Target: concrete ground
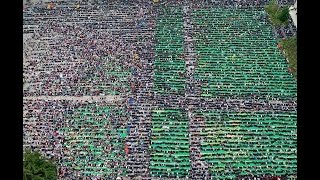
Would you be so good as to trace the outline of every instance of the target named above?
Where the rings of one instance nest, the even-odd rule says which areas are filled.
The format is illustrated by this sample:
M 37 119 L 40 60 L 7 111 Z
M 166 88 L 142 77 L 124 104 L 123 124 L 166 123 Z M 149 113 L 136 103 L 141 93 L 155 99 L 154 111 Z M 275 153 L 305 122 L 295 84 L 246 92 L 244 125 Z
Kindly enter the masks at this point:
M 290 11 L 289 12 L 289 13 L 292 19 L 295 26 L 297 27 L 297 15 L 296 14 L 297 10 L 292 10 Z
M 289 13 L 292 19 L 295 26 L 297 27 L 297 0 L 294 5 L 289 8 Z

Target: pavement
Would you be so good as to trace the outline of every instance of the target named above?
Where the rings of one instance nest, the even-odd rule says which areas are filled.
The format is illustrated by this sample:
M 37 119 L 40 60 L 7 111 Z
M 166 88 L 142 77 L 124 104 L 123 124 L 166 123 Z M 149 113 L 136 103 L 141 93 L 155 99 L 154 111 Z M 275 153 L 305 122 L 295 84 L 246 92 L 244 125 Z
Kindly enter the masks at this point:
M 292 19 L 295 26 L 296 28 L 297 26 L 297 1 L 294 5 L 289 8 L 289 13 Z
M 292 11 L 289 11 L 289 13 L 292 19 L 295 26 L 296 28 L 297 26 L 297 17 L 296 12 L 298 11 L 294 10 L 290 10 Z

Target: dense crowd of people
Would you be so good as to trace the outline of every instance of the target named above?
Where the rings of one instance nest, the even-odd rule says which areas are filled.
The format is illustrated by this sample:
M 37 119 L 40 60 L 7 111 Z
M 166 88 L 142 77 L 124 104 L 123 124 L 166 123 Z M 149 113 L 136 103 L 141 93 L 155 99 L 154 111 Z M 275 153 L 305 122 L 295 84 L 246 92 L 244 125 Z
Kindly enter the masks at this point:
M 141 89 L 141 84 L 137 83 L 137 79 L 143 80 L 143 74 L 138 70 L 146 67 L 140 63 L 139 59 L 149 55 L 150 49 L 142 49 L 140 43 L 151 44 L 151 33 L 147 30 L 154 26 L 154 22 L 147 15 L 148 10 L 142 2 L 139 6 L 129 6 L 125 4 L 117 6 L 107 5 L 98 7 L 87 5 L 83 5 L 77 10 L 68 3 L 58 2 L 53 10 L 40 5 L 24 9 L 24 31 L 25 35 L 24 48 L 24 96 L 33 97 L 58 96 L 57 100 L 24 100 L 24 109 L 25 113 L 24 120 L 24 147 L 40 151 L 46 156 L 54 158 L 58 161 L 60 178 L 78 179 L 79 176 L 85 178 L 107 176 L 115 178 L 126 173 L 126 162 L 137 161 L 127 156 L 121 152 L 130 152 L 140 148 L 132 148 L 139 137 L 134 135 L 140 131 L 138 127 L 130 129 L 129 119 L 123 119 L 123 114 L 116 114 L 114 127 L 104 126 L 105 130 L 128 129 L 127 144 L 124 139 L 114 139 L 114 133 L 105 134 L 106 139 L 111 139 L 116 146 L 107 146 L 105 139 L 95 139 L 95 129 L 101 130 L 99 125 L 89 124 L 73 121 L 67 118 L 68 112 L 72 113 L 69 117 L 76 118 L 76 110 L 87 107 L 88 101 L 74 101 L 58 100 L 66 96 L 92 96 L 115 95 L 126 97 L 131 93 Z M 89 116 L 80 116 L 80 118 L 91 119 L 95 122 L 101 122 L 101 117 L 94 114 L 99 113 L 95 111 Z M 83 154 L 83 150 L 87 152 L 102 152 L 107 156 L 100 156 L 100 160 L 94 155 Z M 109 103 L 95 102 L 97 106 L 105 107 Z M 97 146 L 99 150 L 93 150 L 88 147 L 91 143 Z M 87 163 L 98 159 L 96 164 Z M 116 153 L 115 158 L 108 155 Z M 61 132 L 65 127 L 69 131 Z M 106 148 L 103 152 L 100 147 Z M 109 114 L 104 114 L 110 119 Z M 84 141 L 86 145 L 80 144 Z M 126 103 L 121 103 L 122 107 Z M 88 137 L 83 137 L 84 133 Z M 72 133 L 80 131 L 81 133 Z M 44 139 L 40 137 L 49 137 Z M 83 167 L 86 163 L 87 167 Z
M 124 161 L 126 155 L 123 150 L 126 143 L 124 139 L 128 133 L 126 125 L 128 118 L 126 111 L 121 106 L 122 103 L 111 105 L 103 101 L 91 103 L 84 101 L 56 100 L 24 100 L 24 148 L 28 148 L 32 150 L 40 151 L 47 157 L 56 161 L 59 168 L 58 173 L 60 178 L 78 179 L 80 177 L 92 177 L 96 173 L 102 175 L 107 175 L 114 178 L 125 173 L 126 161 Z
M 296 31 L 297 31 L 296 27 L 293 24 L 293 22 L 291 18 L 289 18 L 289 22 L 288 25 L 279 27 L 275 27 L 274 33 L 277 38 L 281 39 L 285 39 L 296 35 Z
M 26 50 L 25 58 L 29 59 L 24 64 L 24 76 L 25 82 L 29 85 L 23 94 L 27 96 L 39 96 L 43 95 L 52 96 L 60 96 L 73 95 L 77 96 L 90 95 L 94 96 L 111 92 L 118 94 L 126 94 L 129 89 L 127 85 L 131 68 L 129 59 L 132 59 L 134 48 L 132 44 L 127 42 L 123 42 L 123 39 L 104 31 L 95 30 L 91 27 L 83 27 L 75 24 L 71 26 L 64 22 L 57 22 L 48 20 L 39 22 L 39 33 L 35 34 L 25 42 Z M 92 19 L 90 23 L 95 23 Z M 67 18 L 62 21 L 68 21 Z
M 187 73 L 179 72 L 177 76 L 182 79 L 186 79 L 187 94 L 197 94 L 198 100 L 191 96 L 186 98 L 184 92 L 163 94 L 162 86 L 168 89 L 173 88 L 168 77 L 159 77 L 159 89 L 154 93 L 155 58 L 170 56 L 170 52 L 154 53 L 157 44 L 164 37 L 154 38 L 157 24 L 158 9 L 185 5 L 185 1 L 160 1 L 156 3 L 141 0 L 137 1 L 125 0 L 120 2 L 90 1 L 64 1 L 54 2 L 54 8 L 48 8 L 46 4 L 40 3 L 24 8 L 24 97 L 34 97 L 34 99 L 24 99 L 23 106 L 24 148 L 40 151 L 44 156 L 57 160 L 59 179 L 105 179 L 109 177 L 113 179 L 123 179 L 137 177 L 148 179 L 150 175 L 150 165 L 152 138 L 152 111 L 155 107 L 160 108 L 189 108 L 188 105 L 194 108 L 234 110 L 239 111 L 244 109 L 253 110 L 296 111 L 296 102 L 288 100 L 286 103 L 267 101 L 253 97 L 249 100 L 225 99 L 212 99 L 200 98 L 201 93 L 194 82 L 194 63 L 188 62 L 190 66 L 183 69 Z M 198 7 L 199 1 L 190 2 L 190 10 L 209 6 L 219 6 L 237 8 L 264 5 L 268 0 L 210 1 L 206 0 Z M 191 179 L 202 177 L 199 173 L 206 173 L 205 177 L 209 177 L 207 164 L 205 169 L 197 170 L 203 168 L 203 164 L 193 162 L 199 160 L 199 144 L 191 148 L 191 163 L 192 169 L 188 173 Z M 187 18 L 189 10 L 181 11 L 181 31 L 176 26 L 175 33 L 179 32 L 184 42 L 189 41 L 193 35 L 192 28 L 188 26 L 192 20 L 191 16 Z M 119 101 L 112 104 L 102 100 L 64 100 L 63 96 L 103 96 L 105 95 L 117 95 L 129 99 L 125 102 Z M 289 26 L 280 28 L 288 38 L 296 30 Z M 181 43 L 180 48 L 189 47 L 185 51 L 190 52 L 194 51 L 194 46 L 189 43 Z M 194 126 L 190 126 L 190 131 L 197 132 L 198 122 L 194 121 Z M 47 96 L 57 96 L 57 100 L 36 99 Z M 182 56 L 176 55 L 177 59 L 193 58 L 186 53 Z M 172 126 L 168 117 L 167 125 L 160 126 L 166 128 Z M 191 135 L 194 142 L 203 140 Z M 176 86 L 178 90 L 183 84 L 177 82 Z M 290 4 L 292 0 L 279 2 Z M 165 66 L 161 69 L 166 71 Z

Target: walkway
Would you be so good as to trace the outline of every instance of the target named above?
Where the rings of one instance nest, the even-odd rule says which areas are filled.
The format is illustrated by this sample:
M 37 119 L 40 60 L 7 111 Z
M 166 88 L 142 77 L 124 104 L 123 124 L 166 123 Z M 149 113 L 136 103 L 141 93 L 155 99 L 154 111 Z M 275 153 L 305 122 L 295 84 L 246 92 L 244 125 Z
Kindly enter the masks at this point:
M 294 7 L 292 6 L 291 8 L 290 6 L 290 10 L 289 13 L 292 19 L 295 26 L 296 28 L 297 26 L 297 10 L 292 8 Z
M 193 107 L 194 106 L 190 105 L 186 108 L 187 112 L 189 121 L 189 143 L 190 151 L 191 169 L 190 178 L 203 179 L 210 179 L 210 174 L 207 163 L 201 160 L 201 143 L 204 137 L 200 136 L 202 129 L 200 124 L 204 123 L 194 118 L 193 111 Z M 185 98 L 192 97 L 196 97 L 196 93 L 195 88 L 197 87 L 195 81 L 194 77 L 193 77 L 197 59 L 196 55 L 194 51 L 194 45 L 192 39 L 192 35 L 193 29 L 192 31 L 191 13 L 191 9 L 189 5 L 185 5 L 183 8 L 184 26 L 184 46 L 185 48 L 184 53 L 186 64 L 186 73 L 187 77 L 186 82 L 187 87 L 185 95 Z

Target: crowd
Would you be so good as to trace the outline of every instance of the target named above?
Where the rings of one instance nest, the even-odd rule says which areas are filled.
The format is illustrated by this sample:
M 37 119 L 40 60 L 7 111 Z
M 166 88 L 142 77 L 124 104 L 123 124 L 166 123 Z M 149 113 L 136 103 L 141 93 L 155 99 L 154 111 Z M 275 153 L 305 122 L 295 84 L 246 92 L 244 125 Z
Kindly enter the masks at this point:
M 196 78 L 198 63 L 187 61 L 190 66 L 185 67 L 185 58 L 193 59 L 197 43 L 191 39 L 200 32 L 190 11 L 177 7 L 184 5 L 185 1 L 161 1 L 157 4 L 150 1 L 132 1 L 128 0 L 116 3 L 100 1 L 65 1 L 55 2 L 54 9 L 48 9 L 43 3 L 24 8 L 24 97 L 35 97 L 34 100 L 24 100 L 23 105 L 24 147 L 39 151 L 44 155 L 57 161 L 59 169 L 59 179 L 107 179 L 123 179 L 137 177 L 148 179 L 150 175 L 158 177 L 184 177 L 188 175 L 191 179 L 209 177 L 209 164 L 201 160 L 201 142 L 205 139 L 198 134 L 204 121 L 191 120 L 188 128 L 188 117 L 183 114 L 188 112 L 171 110 L 157 116 L 153 109 L 172 108 L 188 109 L 188 105 L 197 108 L 201 107 L 205 111 L 215 109 L 243 111 L 267 110 L 281 112 L 296 111 L 296 104 L 294 100 L 286 100 L 284 104 L 259 98 L 259 94 L 247 99 L 220 99 L 213 96 L 209 100 L 202 96 L 204 90 L 198 86 L 209 82 L 199 82 Z M 35 100 L 40 96 L 56 96 L 62 98 L 66 96 L 103 96 L 106 95 L 118 95 L 129 99 L 125 102 L 118 102 L 112 105 L 102 100 L 89 101 L 85 100 Z M 247 1 L 218 1 L 203 1 L 202 6 L 256 6 L 266 1 Z M 202 8 L 194 5 L 200 2 L 193 2 L 189 9 Z M 184 146 L 179 145 L 179 138 L 183 139 Z M 155 128 L 160 131 L 156 138 Z M 281 29 L 290 36 L 291 32 Z M 166 141 L 167 137 L 177 138 Z M 189 150 L 189 140 L 193 143 Z M 165 169 L 160 167 L 170 167 Z
M 127 43 L 121 41 L 121 38 L 102 31 L 90 31 L 90 28 L 82 28 L 76 25 L 68 25 L 65 23 L 48 22 L 44 21 L 43 24 L 39 24 L 39 33 L 25 42 L 27 51 L 25 57 L 29 60 L 25 63 L 24 70 L 24 77 L 30 88 L 24 91 L 24 95 L 29 96 L 38 96 L 42 95 L 53 96 L 77 95 L 76 96 L 90 95 L 94 96 L 102 94 L 107 94 L 111 92 L 115 94 L 125 94 L 129 91 L 128 83 L 130 71 L 130 62 L 125 59 L 132 59 L 133 46 Z
M 106 176 L 113 178 L 124 176 L 129 168 L 125 163 L 132 161 L 131 166 L 139 157 L 129 157 L 128 153 L 133 154 L 139 147 L 132 148 L 138 140 L 140 132 L 134 121 L 130 124 L 130 118 L 124 118 L 125 107 L 122 113 L 114 114 L 109 114 L 98 107 L 108 107 L 108 103 L 99 100 L 95 102 L 62 100 L 64 96 L 92 96 L 115 95 L 126 97 L 131 93 L 141 89 L 141 84 L 137 83 L 137 79 L 143 80 L 143 75 L 139 70 L 147 66 L 141 64 L 139 60 L 150 55 L 150 49 L 142 49 L 141 44 L 146 45 L 150 44 L 152 35 L 148 30 L 153 27 L 154 23 L 147 14 L 148 10 L 142 2 L 139 6 L 130 6 L 126 4 L 114 6 L 110 5 L 90 6 L 90 4 L 82 4 L 78 10 L 73 7 L 72 3 L 58 2 L 52 10 L 40 4 L 36 7 L 24 8 L 24 96 L 33 97 L 57 96 L 57 100 L 24 100 L 24 146 L 33 150 L 38 150 L 48 157 L 53 158 L 58 162 L 60 179 L 99 178 Z M 122 107 L 125 103 L 123 102 L 114 109 Z M 102 121 L 105 117 L 109 121 Z M 119 137 L 117 131 L 121 131 Z
M 296 108 L 296 83 L 291 75 L 287 71 L 287 66 L 277 49 L 275 41 L 271 36 L 271 29 L 264 14 L 261 10 L 250 9 L 246 11 L 235 9 L 197 9 L 192 12 L 191 18 L 186 18 L 189 10 L 178 7 L 167 7 L 159 14 L 155 38 L 162 41 L 156 45 L 156 56 L 154 64 L 154 70 L 155 104 L 161 109 L 152 116 L 151 160 L 150 173 L 154 176 L 183 177 L 187 174 L 194 179 L 205 179 L 209 177 L 220 179 L 233 179 L 237 173 L 260 174 L 283 174 L 284 168 L 289 172 L 294 172 L 296 165 L 294 155 L 296 148 L 294 141 L 296 137 L 294 129 Z M 207 111 L 210 117 L 199 120 L 189 118 L 190 165 L 184 161 L 183 152 L 187 133 L 184 128 L 187 121 L 181 117 L 179 122 L 175 122 L 175 116 L 171 112 L 178 107 L 183 109 L 190 108 L 201 108 L 200 116 L 205 116 Z M 260 139 L 255 139 L 256 151 L 262 152 L 258 155 L 248 150 L 244 146 L 252 146 L 251 142 L 243 143 L 241 138 L 246 139 L 256 133 L 260 136 L 267 136 Z M 280 144 L 266 143 L 272 141 L 260 128 L 267 129 L 272 127 L 276 130 L 269 135 Z M 217 141 L 207 146 L 206 137 L 215 137 L 219 134 L 222 142 Z M 186 66 L 179 64 L 180 47 L 183 47 Z M 269 155 L 278 160 L 269 165 L 265 165 L 269 160 Z M 283 148 L 283 152 L 275 153 L 275 146 Z M 184 28 L 184 45 L 180 39 L 183 35 L 179 30 Z M 277 129 L 282 129 L 288 133 L 278 135 Z M 237 129 L 229 125 L 241 120 L 235 124 L 242 127 Z M 218 115 L 210 115 L 221 111 L 227 114 L 222 116 Z M 273 114 L 272 118 L 262 114 L 267 112 Z M 245 159 L 246 155 L 251 156 L 258 160 Z M 279 118 L 282 122 L 275 122 L 270 119 Z M 232 114 L 232 110 L 237 112 L 240 116 Z M 196 63 L 191 61 L 196 58 L 200 59 Z M 265 141 L 264 146 L 257 141 Z M 219 117 L 226 122 L 217 121 Z M 239 154 L 235 153 L 235 149 L 240 150 Z M 254 112 L 263 113 L 256 116 Z M 183 18 L 179 15 L 184 12 Z M 256 124 L 252 121 L 261 121 Z M 174 159 L 179 155 L 180 159 Z M 158 121 L 159 116 L 163 116 Z
M 276 38 L 281 39 L 283 39 L 291 37 L 296 35 L 297 28 L 296 30 L 296 28 L 293 24 L 293 22 L 291 18 L 289 18 L 289 20 L 287 21 L 289 21 L 288 25 L 277 27 L 275 27 L 274 33 L 276 37 Z
M 77 179 L 80 177 L 98 177 L 103 175 L 115 178 L 125 174 L 126 161 L 124 161 L 126 155 L 123 148 L 126 144 L 125 139 L 127 132 L 126 125 L 128 118 L 126 111 L 120 105 L 124 102 L 114 105 L 110 105 L 104 101 L 91 103 L 84 101 L 56 100 L 24 100 L 24 148 L 40 151 L 47 157 L 56 161 L 59 168 L 59 177 L 64 178 Z
M 241 176 L 237 177 L 237 180 L 254 180 L 252 179 L 259 180 L 287 180 L 288 178 L 284 176 L 276 176 L 268 175 L 265 175 L 261 176 Z

